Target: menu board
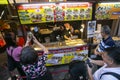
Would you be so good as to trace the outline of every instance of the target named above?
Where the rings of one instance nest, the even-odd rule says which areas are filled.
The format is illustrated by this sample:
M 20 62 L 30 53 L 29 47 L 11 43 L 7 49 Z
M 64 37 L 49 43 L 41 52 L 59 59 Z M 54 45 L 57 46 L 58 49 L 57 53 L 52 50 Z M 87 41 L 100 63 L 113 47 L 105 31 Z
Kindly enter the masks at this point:
M 8 4 L 8 1 L 6 0 L 0 0 L 0 4 Z
M 79 20 L 91 20 L 92 16 L 92 4 L 87 2 L 77 3 L 73 2 L 75 3 L 52 3 L 46 4 L 48 3 L 40 4 L 24 4 L 20 5 L 17 7 L 18 11 L 18 13 L 20 20 L 21 24 L 29 24 L 38 23 L 49 22 L 64 21 Z
M 86 2 L 82 3 L 69 3 L 65 4 L 65 18 L 64 16 L 65 21 L 74 20 L 91 20 L 92 16 L 92 4 L 88 3 L 89 2 Z
M 51 3 L 47 4 L 26 4 L 20 5 L 16 8 L 18 8 L 18 13 L 20 20 L 21 24 L 31 24 L 36 23 L 49 22 L 53 22 L 54 20 L 54 10 L 55 4 L 54 3 Z
M 97 20 L 106 19 L 118 19 L 118 18 L 120 15 L 120 3 L 118 2 L 114 3 L 98 3 L 96 6 L 96 12 L 95 16 Z

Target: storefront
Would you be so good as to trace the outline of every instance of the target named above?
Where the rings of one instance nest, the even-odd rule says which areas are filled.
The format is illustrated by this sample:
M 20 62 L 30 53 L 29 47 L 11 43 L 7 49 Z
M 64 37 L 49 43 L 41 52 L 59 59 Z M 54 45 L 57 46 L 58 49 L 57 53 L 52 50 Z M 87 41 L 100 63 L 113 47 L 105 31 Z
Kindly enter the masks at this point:
M 83 31 L 85 34 L 84 27 L 85 29 L 85 25 L 80 26 L 82 24 L 81 20 L 85 20 L 86 21 L 91 20 L 92 16 L 92 4 L 88 2 L 78 2 L 80 3 L 72 2 L 73 3 L 67 2 L 61 2 L 57 3 L 53 2 L 54 3 L 46 3 L 28 4 L 17 4 L 17 10 L 20 21 L 21 24 L 27 26 L 22 28 L 24 28 L 25 36 L 30 30 L 36 36 L 38 40 L 46 46 L 49 50 L 51 54 L 48 55 L 48 59 L 47 64 L 48 66 L 53 65 L 67 64 L 71 62 L 76 56 L 79 57 L 81 57 L 81 60 L 86 60 L 88 55 L 88 47 L 86 42 L 84 42 L 83 37 Z M 64 38 L 64 34 L 62 35 L 63 31 L 64 33 L 65 25 L 71 24 L 69 25 L 74 27 L 72 28 L 75 29 L 75 27 L 78 27 L 77 31 L 80 32 L 81 30 L 81 36 L 74 34 L 74 31 L 73 33 L 72 40 L 65 40 Z M 35 47 L 39 52 L 40 49 L 36 47 Z M 72 24 L 76 22 L 78 24 L 72 25 Z M 63 30 L 60 28 L 63 27 Z
M 65 0 L 55 0 L 45 0 L 41 0 L 44 2 L 34 3 L 35 1 L 37 2 L 38 0 L 25 0 L 25 2 L 16 2 L 14 6 L 16 8 L 16 12 L 17 18 L 16 18 L 19 23 L 18 32 L 19 37 L 23 37 L 25 41 L 25 39 L 28 32 L 32 32 L 40 42 L 47 47 L 50 53 L 48 56 L 48 58 L 46 61 L 46 66 L 52 67 L 58 65 L 68 64 L 73 60 L 78 59 L 84 61 L 88 58 L 88 56 L 89 50 L 92 48 L 89 48 L 88 44 L 96 44 L 100 41 L 98 40 L 102 37 L 99 36 L 102 24 L 103 25 L 109 25 L 112 30 L 112 36 L 120 36 L 119 33 L 120 29 L 118 26 L 120 23 L 119 24 L 120 8 L 120 3 L 116 2 L 116 3 L 94 1 L 92 0 L 89 2 L 79 2 L 69 2 Z M 65 41 L 63 32 L 64 32 L 66 22 L 67 23 L 74 28 L 74 30 L 72 34 L 72 40 L 66 40 Z M 42 55 L 42 52 L 40 48 L 39 48 L 35 45 L 32 46 L 39 52 L 39 56 Z M 119 38 L 114 37 L 114 39 L 120 40 Z M 13 2 L 14 4 L 15 0 L 13 0 L 12 4 Z M 89 39 L 91 40 L 93 41 L 89 41 Z

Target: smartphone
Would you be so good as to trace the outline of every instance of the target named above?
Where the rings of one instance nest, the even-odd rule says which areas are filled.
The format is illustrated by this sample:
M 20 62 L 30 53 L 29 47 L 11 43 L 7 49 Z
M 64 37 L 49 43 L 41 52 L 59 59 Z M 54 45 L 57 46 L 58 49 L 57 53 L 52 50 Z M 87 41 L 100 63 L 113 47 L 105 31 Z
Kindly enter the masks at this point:
M 33 37 L 32 32 L 28 32 L 28 36 L 31 40 Z
M 91 69 L 92 67 L 92 65 L 89 59 L 87 59 L 86 62 Z

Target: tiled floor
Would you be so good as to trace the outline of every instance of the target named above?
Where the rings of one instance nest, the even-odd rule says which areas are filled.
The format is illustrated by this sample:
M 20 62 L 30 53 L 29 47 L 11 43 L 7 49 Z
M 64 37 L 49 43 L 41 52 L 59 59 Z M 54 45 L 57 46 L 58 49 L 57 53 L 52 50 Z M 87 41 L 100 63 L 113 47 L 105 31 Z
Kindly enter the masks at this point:
M 6 53 L 0 53 L 0 80 L 8 80 L 9 76 L 8 70 L 6 66 L 7 62 L 7 58 Z

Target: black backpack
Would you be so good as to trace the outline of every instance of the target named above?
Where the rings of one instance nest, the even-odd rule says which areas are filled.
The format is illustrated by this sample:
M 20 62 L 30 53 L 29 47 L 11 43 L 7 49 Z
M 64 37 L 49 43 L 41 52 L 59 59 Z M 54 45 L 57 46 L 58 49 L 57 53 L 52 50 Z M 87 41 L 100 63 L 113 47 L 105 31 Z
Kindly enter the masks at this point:
M 112 72 L 108 72 L 101 74 L 100 79 L 101 79 L 103 75 L 111 75 L 115 77 L 119 80 L 120 80 L 120 75 L 116 73 Z

